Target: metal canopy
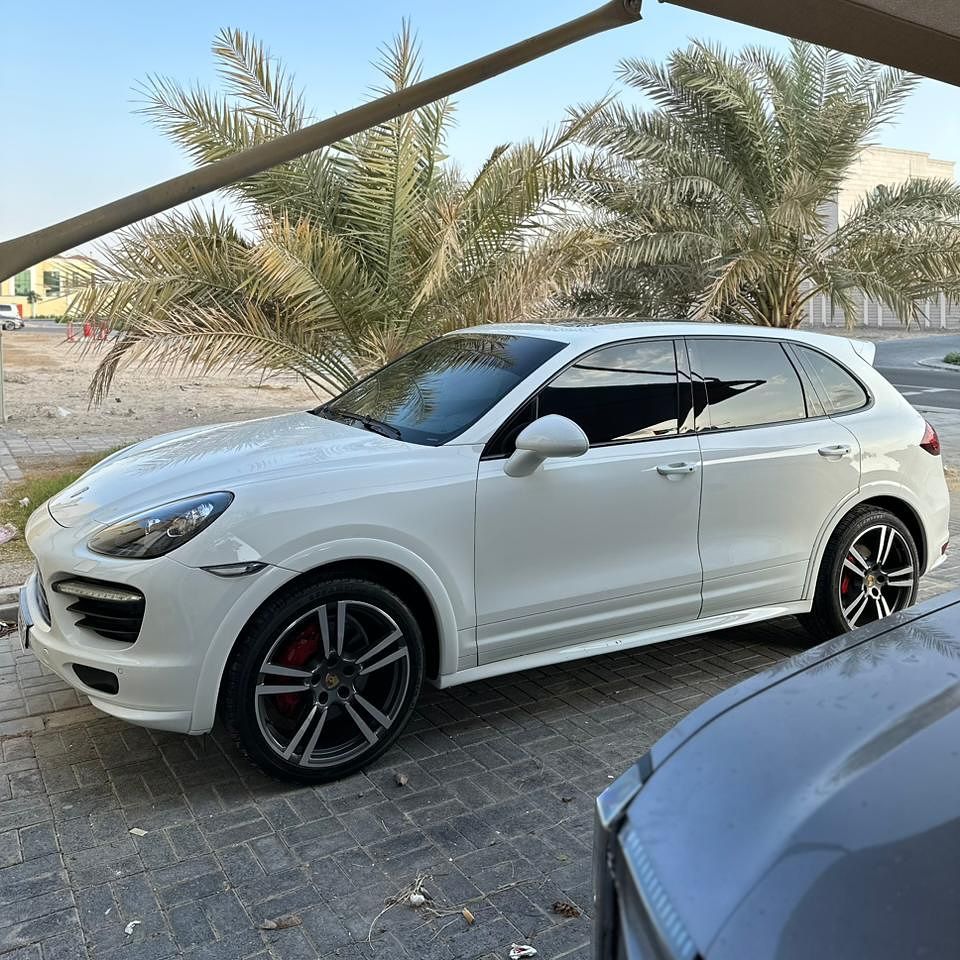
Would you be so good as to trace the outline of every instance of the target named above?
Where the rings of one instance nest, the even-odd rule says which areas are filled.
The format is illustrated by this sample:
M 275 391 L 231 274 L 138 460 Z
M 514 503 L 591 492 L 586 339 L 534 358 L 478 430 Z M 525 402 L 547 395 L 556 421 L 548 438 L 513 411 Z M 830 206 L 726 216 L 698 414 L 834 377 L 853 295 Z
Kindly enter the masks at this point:
M 109 203 L 46 228 L 0 243 L 0 280 L 56 254 L 260 172 L 346 138 L 412 110 L 452 94 L 586 38 L 639 20 L 641 0 L 608 0 L 594 11 L 500 50 L 337 115 Z
M 482 58 L 289 135 L 213 163 L 52 226 L 0 244 L 0 279 L 5 279 L 21 269 L 77 245 L 338 140 L 424 104 L 470 86 L 584 38 L 638 20 L 641 0 L 609 0 L 592 13 Z M 960 86 L 960 0 L 660 0 L 680 6 L 821 44 Z
M 677 5 L 812 42 L 910 71 L 955 85 L 960 85 L 960 0 L 660 0 Z

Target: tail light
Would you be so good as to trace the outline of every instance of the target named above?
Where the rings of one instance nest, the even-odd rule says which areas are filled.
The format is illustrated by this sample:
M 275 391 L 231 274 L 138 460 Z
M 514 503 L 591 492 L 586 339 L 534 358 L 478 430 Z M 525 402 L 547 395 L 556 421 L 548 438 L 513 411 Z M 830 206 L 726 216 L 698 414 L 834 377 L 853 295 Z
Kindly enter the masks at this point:
M 941 455 L 941 444 L 937 432 L 929 422 L 925 421 L 925 430 L 919 446 L 932 455 L 937 456 Z

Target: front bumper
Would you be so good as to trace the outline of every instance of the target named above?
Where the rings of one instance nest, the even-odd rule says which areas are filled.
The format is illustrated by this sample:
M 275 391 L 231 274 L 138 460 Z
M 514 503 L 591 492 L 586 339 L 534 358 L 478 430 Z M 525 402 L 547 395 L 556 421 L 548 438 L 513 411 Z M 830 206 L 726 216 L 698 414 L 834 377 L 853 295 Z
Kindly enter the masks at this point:
M 262 600 L 290 575 L 290 571 L 269 567 L 251 577 L 225 579 L 166 557 L 137 561 L 113 559 L 94 554 L 85 547 L 89 531 L 60 527 L 43 507 L 34 514 L 26 530 L 26 540 L 37 561 L 37 569 L 22 589 L 21 602 L 31 623 L 29 649 L 47 667 L 90 700 L 92 705 L 108 714 L 142 726 L 185 733 L 205 733 L 213 726 L 222 671 L 237 635 Z M 81 577 L 136 588 L 146 597 L 141 629 L 135 643 L 120 643 L 77 625 L 77 615 L 67 609 L 74 600 L 51 589 L 59 580 Z M 76 675 L 75 665 L 108 672 L 117 678 L 117 692 L 110 694 L 90 687 Z M 41 579 L 45 588 L 45 604 L 38 591 Z
M 38 593 L 38 574 L 34 573 L 21 590 L 21 607 L 27 611 L 31 622 L 28 649 L 49 669 L 71 686 L 88 697 L 92 705 L 106 713 L 139 725 L 185 733 L 192 732 L 193 703 L 195 699 L 197 668 L 183 650 L 149 651 L 151 632 L 146 630 L 146 621 L 138 641 L 130 646 L 113 644 L 73 625 L 73 617 L 66 612 L 64 600 L 49 592 L 50 622 L 44 619 Z M 74 670 L 75 665 L 105 671 L 118 677 L 118 692 L 113 695 L 107 695 L 88 686 L 80 680 Z

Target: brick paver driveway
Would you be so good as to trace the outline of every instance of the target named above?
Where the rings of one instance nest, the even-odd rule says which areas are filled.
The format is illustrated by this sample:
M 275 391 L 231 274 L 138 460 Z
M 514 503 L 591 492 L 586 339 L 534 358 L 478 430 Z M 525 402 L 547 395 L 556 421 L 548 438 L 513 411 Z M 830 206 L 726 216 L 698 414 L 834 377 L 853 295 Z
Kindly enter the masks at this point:
M 365 774 L 318 789 L 274 783 L 246 765 L 220 733 L 203 739 L 153 733 L 107 719 L 88 720 L 0 741 L 0 960 L 215 958 L 504 958 L 512 943 L 531 943 L 543 960 L 588 956 L 589 917 L 564 917 L 551 909 L 558 900 L 589 910 L 592 803 L 596 794 L 688 710 L 719 690 L 797 650 L 806 641 L 795 622 L 788 620 L 559 666 L 428 694 L 401 742 Z M 52 697 L 56 682 L 30 675 L 29 663 L 0 648 L 0 685 L 49 685 L 39 697 Z M 435 912 L 399 904 L 380 916 L 387 901 L 422 875 Z M 286 929 L 260 930 L 261 922 L 294 913 L 299 921 Z M 926 582 L 925 595 L 948 587 L 950 570 Z M 460 912 L 465 905 L 476 919 L 470 926 Z

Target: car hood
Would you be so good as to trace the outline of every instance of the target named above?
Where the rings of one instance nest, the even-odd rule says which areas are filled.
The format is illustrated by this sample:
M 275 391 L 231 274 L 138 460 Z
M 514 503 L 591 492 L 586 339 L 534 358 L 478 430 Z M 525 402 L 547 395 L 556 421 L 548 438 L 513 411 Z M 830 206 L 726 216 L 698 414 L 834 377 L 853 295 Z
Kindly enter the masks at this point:
M 95 466 L 49 502 L 49 511 L 56 522 L 67 527 L 83 522 L 109 523 L 143 509 L 184 497 L 287 477 L 324 474 L 324 490 L 336 490 L 339 484 L 357 483 L 356 467 L 391 458 L 410 445 L 304 412 L 250 421 L 194 428 L 149 439 L 118 452 Z
M 759 957 L 793 960 L 803 958 L 952 956 L 960 933 L 956 904 L 960 893 L 960 592 L 894 618 L 895 625 L 860 643 L 839 642 L 805 654 L 801 670 L 794 659 L 766 674 L 767 686 L 707 720 L 655 770 L 627 811 L 628 828 L 648 852 L 655 874 L 706 960 Z

